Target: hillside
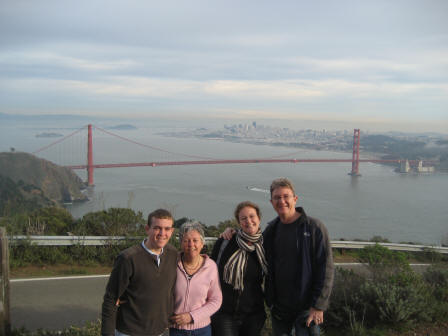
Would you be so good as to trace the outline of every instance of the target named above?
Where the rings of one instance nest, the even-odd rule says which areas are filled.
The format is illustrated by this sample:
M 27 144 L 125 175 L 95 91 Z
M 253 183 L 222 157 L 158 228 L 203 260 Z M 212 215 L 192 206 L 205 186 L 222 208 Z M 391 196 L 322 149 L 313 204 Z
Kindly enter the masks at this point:
M 43 195 L 43 191 L 33 185 L 25 184 L 21 181 L 16 183 L 7 177 L 0 175 L 0 216 L 8 216 L 19 213 L 23 213 L 28 211 L 32 211 L 44 207 L 56 206 L 56 204 Z
M 0 175 L 10 179 L 16 184 L 21 185 L 27 185 L 34 186 L 36 190 L 40 190 L 43 197 L 57 203 L 86 200 L 88 198 L 80 191 L 84 186 L 82 181 L 73 171 L 27 153 L 17 152 L 13 153 L 3 152 L 0 155 Z

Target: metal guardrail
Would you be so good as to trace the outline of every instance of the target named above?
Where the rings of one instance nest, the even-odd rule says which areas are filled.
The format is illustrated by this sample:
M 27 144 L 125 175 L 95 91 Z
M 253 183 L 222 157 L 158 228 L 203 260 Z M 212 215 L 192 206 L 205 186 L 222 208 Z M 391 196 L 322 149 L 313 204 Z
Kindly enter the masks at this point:
M 104 236 L 10 236 L 10 245 L 16 245 L 22 242 L 28 242 L 33 245 L 46 246 L 66 246 L 75 245 L 98 246 L 113 243 L 118 243 L 125 240 L 141 240 L 145 237 Z M 422 245 L 387 243 L 377 243 L 392 250 L 415 252 L 425 252 L 429 251 L 448 254 L 448 247 Z M 347 241 L 331 241 L 333 249 L 337 248 L 344 249 L 361 249 L 368 246 L 372 246 L 376 244 L 375 242 Z M 206 237 L 206 243 L 211 244 L 218 238 L 212 237 Z
M 337 248 L 346 249 L 361 249 L 368 246 L 373 246 L 377 244 L 388 248 L 391 250 L 403 251 L 412 252 L 427 252 L 431 251 L 446 254 L 448 254 L 448 247 L 433 246 L 425 245 L 404 244 L 392 243 L 384 243 L 353 241 L 331 241 L 332 247 L 333 249 Z
M 145 238 L 144 236 L 138 237 L 112 236 L 29 236 L 19 235 L 17 236 L 9 236 L 11 246 L 12 245 L 16 245 L 24 242 L 28 242 L 33 245 L 44 246 L 66 246 L 75 245 L 96 246 L 100 246 L 113 243 L 119 243 L 123 241 L 130 240 L 141 241 Z M 205 237 L 206 243 L 213 243 L 218 238 L 212 237 Z
M 113 236 L 11 236 L 10 239 L 10 244 L 14 245 L 28 242 L 33 245 L 46 246 L 63 246 L 78 245 L 99 246 L 108 244 L 113 243 L 118 243 L 125 240 L 139 240 L 144 238 L 142 237 L 135 237 Z

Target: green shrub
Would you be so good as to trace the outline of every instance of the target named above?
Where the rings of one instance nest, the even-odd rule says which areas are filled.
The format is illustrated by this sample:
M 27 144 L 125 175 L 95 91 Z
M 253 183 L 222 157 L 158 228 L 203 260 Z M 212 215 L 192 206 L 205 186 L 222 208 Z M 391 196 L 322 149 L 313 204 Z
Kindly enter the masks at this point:
M 407 323 L 411 325 L 413 321 L 431 321 L 431 315 L 430 303 L 431 299 L 431 292 L 421 276 L 413 272 L 408 262 L 408 256 L 404 253 L 390 250 L 377 244 L 375 246 L 364 248 L 360 254 L 360 260 L 368 263 L 372 276 L 372 280 L 366 282 L 361 289 L 361 296 L 366 302 L 370 302 L 370 314 L 374 314 L 383 322 L 387 324 Z M 375 321 L 369 321 L 370 324 Z
M 432 300 L 431 304 L 432 310 L 432 315 L 433 321 L 448 321 L 448 267 L 441 265 L 433 265 L 427 269 L 423 275 L 423 279 L 430 289 L 432 294 Z
M 109 236 L 144 235 L 144 227 L 146 222 L 141 212 L 140 211 L 136 212 L 131 209 L 123 208 L 110 208 L 107 210 L 87 213 L 79 220 L 73 223 L 70 229 L 71 232 L 76 235 L 90 235 Z
M 379 235 L 376 235 L 372 237 L 369 241 L 371 242 L 375 242 L 379 243 L 381 242 L 386 243 L 390 243 L 389 239 L 383 237 Z
M 397 251 L 393 251 L 377 243 L 373 246 L 369 246 L 364 248 L 359 251 L 359 258 L 360 262 L 367 263 L 370 267 L 385 266 L 397 266 L 401 268 L 409 268 L 408 260 L 408 256 L 404 253 Z
M 73 218 L 71 214 L 66 209 L 58 207 L 46 207 L 34 211 L 30 213 L 28 223 L 25 234 L 36 235 L 66 235 L 68 230 L 70 226 L 73 222 Z
M 356 274 L 351 271 L 337 269 L 335 277 L 330 306 L 326 313 L 326 326 L 331 330 L 343 331 L 347 335 L 383 335 L 385 330 L 396 329 L 408 329 L 418 323 L 433 322 L 443 322 L 448 320 L 448 267 L 438 265 L 430 267 L 422 276 L 413 272 L 408 263 L 405 253 L 391 251 L 377 244 L 371 247 L 366 248 L 359 252 L 359 260 L 367 264 L 370 272 L 365 275 Z
M 355 273 L 351 270 L 345 270 L 337 267 L 335 275 L 334 284 L 331 299 L 330 306 L 325 315 L 326 325 L 331 327 L 346 328 L 350 327 L 350 321 L 360 321 L 364 319 L 365 306 L 367 302 L 363 302 L 361 297 L 359 296 L 361 287 L 365 283 L 366 279 L 362 276 Z
M 427 269 L 423 275 L 423 279 L 431 286 L 436 289 L 447 290 L 448 288 L 448 266 L 440 265 L 432 265 Z M 443 300 L 448 301 L 448 296 L 441 295 L 440 299 Z
M 75 265 L 73 264 L 86 266 L 95 264 L 108 265 L 112 265 L 117 255 L 123 250 L 136 243 L 140 240 L 127 239 L 117 243 L 112 241 L 105 245 L 101 246 L 89 246 L 78 244 L 67 246 L 43 246 L 33 245 L 28 241 L 21 242 L 20 244 L 10 246 L 10 266 L 12 269 L 31 265 L 51 265 L 58 264 Z
M 368 281 L 361 287 L 361 296 L 366 300 L 370 300 L 373 310 L 381 322 L 392 325 L 399 323 L 406 323 L 410 324 L 415 321 L 431 321 L 431 316 L 428 310 L 430 301 L 430 292 L 420 276 L 413 273 L 399 273 L 388 279 L 384 279 L 380 281 Z
M 424 248 L 423 252 L 416 253 L 418 260 L 430 261 L 432 263 L 437 263 L 445 261 L 443 260 L 447 261 L 446 256 L 445 256 L 441 253 L 438 252 L 431 248 Z
M 408 260 L 408 255 L 402 252 L 389 250 L 389 249 L 378 244 L 367 247 L 359 251 L 358 256 L 360 262 L 367 264 L 374 280 L 378 280 L 389 277 L 394 274 L 402 272 L 410 272 L 411 270 Z

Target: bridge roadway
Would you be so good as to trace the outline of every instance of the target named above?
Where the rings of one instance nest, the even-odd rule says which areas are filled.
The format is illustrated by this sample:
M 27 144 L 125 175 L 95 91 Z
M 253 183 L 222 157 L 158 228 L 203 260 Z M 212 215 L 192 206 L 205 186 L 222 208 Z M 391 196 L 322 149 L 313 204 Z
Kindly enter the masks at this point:
M 72 326 L 82 326 L 89 321 L 95 321 L 100 317 L 102 300 L 109 275 L 98 275 L 96 276 L 82 276 L 51 278 L 19 279 L 11 280 L 10 310 L 12 327 L 17 328 L 24 327 L 29 330 L 36 330 L 40 328 L 50 330 L 60 330 Z M 346 269 L 353 269 L 359 272 L 366 272 L 366 268 L 358 263 L 335 264 Z M 421 272 L 426 268 L 428 264 L 412 265 L 415 270 Z
M 133 163 L 124 163 L 102 164 L 92 164 L 91 168 L 112 168 L 135 167 L 153 167 L 162 166 L 185 165 L 198 165 L 221 164 L 237 164 L 260 163 L 333 163 L 337 162 L 344 163 L 352 163 L 354 159 L 230 159 L 228 160 L 202 160 L 180 161 L 141 162 Z M 395 159 L 397 160 L 367 159 L 360 159 L 359 162 L 362 163 L 368 162 L 373 163 L 399 163 L 403 160 Z M 87 169 L 90 165 L 70 165 L 66 168 L 77 169 Z M 409 164 L 417 164 L 416 160 L 410 160 Z M 426 164 L 434 164 L 434 161 L 425 161 Z

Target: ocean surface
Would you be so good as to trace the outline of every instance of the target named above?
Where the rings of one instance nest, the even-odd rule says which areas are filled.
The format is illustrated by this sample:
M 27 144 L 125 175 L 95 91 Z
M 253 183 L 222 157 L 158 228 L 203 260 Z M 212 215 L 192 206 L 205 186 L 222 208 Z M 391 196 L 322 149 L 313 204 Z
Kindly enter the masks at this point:
M 361 178 L 353 178 L 347 174 L 351 168 L 351 163 L 325 163 L 271 164 L 250 164 L 207 165 L 96 169 L 94 175 L 95 188 L 89 190 L 90 202 L 66 205 L 69 210 L 76 218 L 88 212 L 102 210 L 111 207 L 130 207 L 146 215 L 155 208 L 163 207 L 172 211 L 176 218 L 186 217 L 198 220 L 207 225 L 215 225 L 222 221 L 232 218 L 235 205 L 241 201 L 250 200 L 260 205 L 262 212 L 262 227 L 276 215 L 269 202 L 269 186 L 272 179 L 283 176 L 289 178 L 294 182 L 299 199 L 298 205 L 303 206 L 308 214 L 322 220 L 326 225 L 332 239 L 369 239 L 377 234 L 394 242 L 411 242 L 438 245 L 444 240 L 448 240 L 448 174 L 416 175 L 406 175 L 395 173 L 393 167 L 369 163 L 360 163 Z M 351 153 L 342 153 L 226 142 L 221 140 L 167 137 L 158 133 L 186 130 L 207 125 L 174 125 L 170 123 L 131 123 L 140 127 L 136 130 L 107 130 L 123 137 L 131 139 L 136 143 L 127 142 L 103 132 L 99 129 L 94 129 L 94 163 L 116 163 L 193 160 L 202 157 L 220 159 L 291 158 L 351 158 Z M 35 122 L 31 124 L 8 121 L 0 125 L 0 151 L 9 151 L 12 146 L 18 151 L 32 152 L 59 139 L 51 138 L 35 138 L 36 133 L 53 132 L 68 135 L 83 125 L 75 122 L 71 126 Z M 85 129 L 64 142 L 36 155 L 63 164 L 85 164 L 88 133 Z M 77 170 L 78 174 L 85 180 L 85 171 Z M 106 130 L 106 122 L 101 128 Z

